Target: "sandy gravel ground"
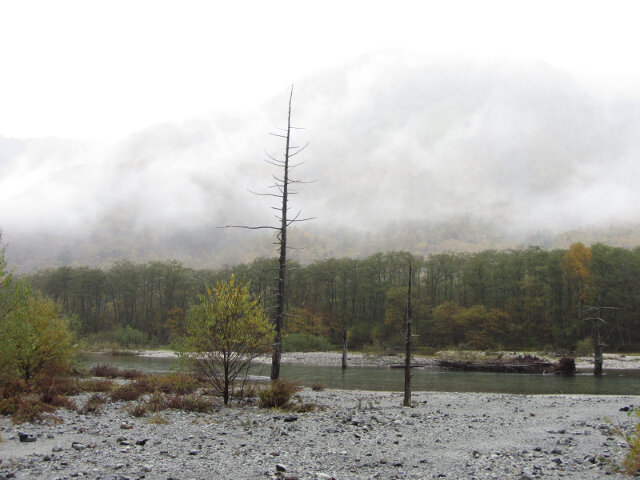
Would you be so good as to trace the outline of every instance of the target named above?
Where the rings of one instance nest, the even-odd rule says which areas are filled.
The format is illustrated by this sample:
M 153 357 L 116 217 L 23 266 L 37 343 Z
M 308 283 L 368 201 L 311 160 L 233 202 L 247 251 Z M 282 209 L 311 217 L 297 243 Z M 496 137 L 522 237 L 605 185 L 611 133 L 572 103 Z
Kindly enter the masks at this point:
M 12 425 L 7 417 L 0 417 L 0 478 L 37 479 L 66 479 L 83 478 L 116 480 L 139 479 L 253 479 L 264 478 L 313 479 L 510 479 L 519 480 L 569 478 L 574 479 L 627 478 L 616 470 L 625 451 L 623 438 L 614 429 L 629 427 L 632 420 L 621 408 L 640 404 L 639 396 L 600 396 L 522 395 L 420 392 L 413 395 L 414 408 L 401 408 L 402 396 L 396 393 L 328 390 L 317 393 L 306 388 L 301 394 L 302 400 L 324 406 L 324 410 L 312 413 L 296 413 L 260 409 L 254 404 L 221 407 L 207 415 L 170 410 L 162 414 L 169 424 L 152 424 L 152 417 L 133 418 L 127 411 L 128 405 L 120 402 L 107 404 L 101 415 L 83 415 L 65 409 L 58 412 L 62 423 L 53 425 Z M 34 443 L 19 443 L 18 432 L 30 433 L 38 437 Z M 80 406 L 87 395 L 75 399 Z M 123 422 L 132 427 L 123 430 Z

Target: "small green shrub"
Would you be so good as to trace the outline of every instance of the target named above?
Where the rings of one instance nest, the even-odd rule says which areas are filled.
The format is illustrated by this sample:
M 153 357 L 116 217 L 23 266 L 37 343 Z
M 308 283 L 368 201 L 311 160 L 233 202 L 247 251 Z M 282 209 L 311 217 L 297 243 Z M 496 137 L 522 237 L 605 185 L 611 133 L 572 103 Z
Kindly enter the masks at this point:
M 284 335 L 282 339 L 282 347 L 284 352 L 301 352 L 324 351 L 330 351 L 333 347 L 329 340 L 324 337 L 313 335 L 295 333 L 295 334 Z
M 300 386 L 287 380 L 279 379 L 274 381 L 268 386 L 261 389 L 258 394 L 260 406 L 264 408 L 283 408 L 287 406 L 293 396 L 301 390 Z

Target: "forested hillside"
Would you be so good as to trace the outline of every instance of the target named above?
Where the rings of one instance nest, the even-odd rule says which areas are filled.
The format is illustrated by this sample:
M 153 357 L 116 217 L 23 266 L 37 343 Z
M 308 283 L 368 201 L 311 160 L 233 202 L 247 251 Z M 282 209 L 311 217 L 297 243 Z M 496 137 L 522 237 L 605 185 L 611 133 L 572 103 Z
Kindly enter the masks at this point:
M 579 319 L 578 304 L 614 307 L 603 311 L 603 334 L 609 349 L 622 350 L 639 349 L 640 343 L 640 248 L 628 249 L 597 243 L 588 248 L 576 243 L 569 249 L 546 250 L 540 247 L 471 253 L 444 253 L 422 256 L 401 252 L 376 253 L 365 258 L 330 258 L 303 265 L 292 261 L 287 279 L 288 316 L 283 332 L 326 337 L 338 345 L 344 330 L 348 331 L 350 347 L 359 347 L 372 343 L 389 347 L 400 346 L 410 259 L 413 265 L 413 306 L 417 345 L 438 347 L 457 346 L 477 349 L 522 348 L 574 349 L 577 342 L 591 337 L 593 324 Z M 277 260 L 263 258 L 232 267 L 215 270 L 189 268 L 176 261 L 155 261 L 144 263 L 118 262 L 109 268 L 63 267 L 41 271 L 28 277 L 32 284 L 61 303 L 64 310 L 77 316 L 77 327 L 83 336 L 118 331 L 125 337 L 165 344 L 181 334 L 187 310 L 208 285 L 234 274 L 241 280 L 251 282 L 251 290 L 268 309 L 273 303 Z
M 225 230 L 210 226 L 199 226 L 188 229 L 179 227 L 168 229 L 158 227 L 154 230 L 136 227 L 133 220 L 120 216 L 101 219 L 99 228 L 82 235 L 70 235 L 62 233 L 47 233 L 28 235 L 7 231 L 3 237 L 8 243 L 7 260 L 18 273 L 32 273 L 45 268 L 90 266 L 107 269 L 123 258 L 138 263 L 169 259 L 174 259 L 189 267 L 215 269 L 250 262 L 258 258 L 268 258 L 276 254 L 270 233 Z M 305 265 L 317 260 L 345 257 L 363 258 L 381 251 L 409 251 L 422 256 L 447 252 L 477 252 L 489 249 L 502 250 L 527 245 L 538 245 L 545 249 L 568 248 L 572 243 L 581 242 L 586 244 L 601 243 L 617 247 L 634 248 L 640 244 L 640 224 L 624 224 L 585 228 L 554 234 L 544 230 L 533 234 L 508 234 L 494 223 L 466 215 L 437 222 L 399 221 L 378 230 L 359 230 L 352 228 L 318 226 L 311 224 L 291 229 L 289 237 L 291 247 L 290 257 Z

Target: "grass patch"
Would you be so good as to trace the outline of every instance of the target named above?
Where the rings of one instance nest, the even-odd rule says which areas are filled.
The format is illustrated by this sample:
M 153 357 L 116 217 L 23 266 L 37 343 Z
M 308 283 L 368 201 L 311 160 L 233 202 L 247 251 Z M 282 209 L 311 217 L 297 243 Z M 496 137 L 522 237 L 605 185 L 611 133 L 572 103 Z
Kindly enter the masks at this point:
M 324 384 L 320 383 L 313 383 L 310 388 L 314 391 L 319 392 L 319 391 L 323 391 L 325 388 Z

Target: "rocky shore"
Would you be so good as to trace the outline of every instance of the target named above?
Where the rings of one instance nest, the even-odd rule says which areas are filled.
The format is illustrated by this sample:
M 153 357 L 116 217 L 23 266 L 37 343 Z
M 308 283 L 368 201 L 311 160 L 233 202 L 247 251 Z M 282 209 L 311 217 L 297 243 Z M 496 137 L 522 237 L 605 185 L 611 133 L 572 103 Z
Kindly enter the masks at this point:
M 247 479 L 270 478 L 306 479 L 512 479 L 516 480 L 570 478 L 574 479 L 627 478 L 617 471 L 625 451 L 623 438 L 614 432 L 615 428 L 629 426 L 632 421 L 622 409 L 640 403 L 638 396 L 600 396 L 522 395 L 420 392 L 413 395 L 414 407 L 402 408 L 402 395 L 394 393 L 327 390 L 318 392 L 306 389 L 301 392 L 302 400 L 322 406 L 322 411 L 299 413 L 260 409 L 253 403 L 219 408 L 207 414 L 168 410 L 161 413 L 164 424 L 150 414 L 136 419 L 128 413 L 126 402 L 106 403 L 101 414 L 84 414 L 59 409 L 60 423 L 48 425 L 33 424 L 13 425 L 7 417 L 0 417 L 0 479 L 65 479 L 82 478 L 112 480 L 141 479 Z M 20 443 L 19 433 L 31 434 L 36 441 Z M 79 405 L 86 397 L 75 397 Z

